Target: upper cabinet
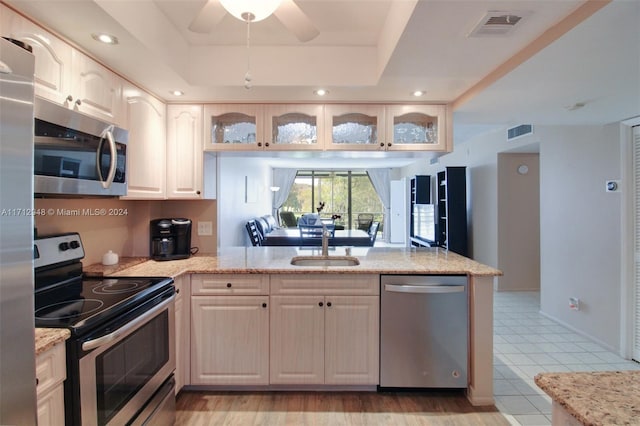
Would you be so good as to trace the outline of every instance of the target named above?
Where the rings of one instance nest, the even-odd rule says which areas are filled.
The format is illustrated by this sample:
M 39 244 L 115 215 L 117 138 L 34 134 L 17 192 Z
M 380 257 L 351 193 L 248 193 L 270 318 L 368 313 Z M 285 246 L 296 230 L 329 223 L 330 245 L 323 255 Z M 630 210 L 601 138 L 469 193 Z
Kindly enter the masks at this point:
M 218 104 L 204 106 L 204 118 L 205 150 L 220 151 L 261 150 L 265 144 L 266 139 L 264 135 L 264 119 L 263 106 L 256 104 Z
M 386 111 L 386 149 L 390 151 L 403 151 L 420 150 L 447 151 L 447 107 L 443 105 L 389 105 Z
M 124 110 L 121 79 L 109 70 L 72 47 L 62 40 L 7 8 L 3 7 L 1 16 L 4 35 L 25 42 L 32 47 L 35 58 L 35 94 L 40 97 L 117 125 L 123 128 Z
M 65 100 L 65 105 L 87 114 L 118 125 L 124 128 L 124 105 L 122 93 L 123 89 L 122 79 L 95 61 L 79 52 L 74 50 L 72 56 L 71 76 L 72 80 L 72 88 Z
M 127 195 L 122 198 L 133 199 L 165 199 L 166 173 L 166 110 L 164 103 L 134 87 L 129 87 L 125 90 L 126 110 L 126 115 L 129 131 L 129 139 L 127 147 Z
M 261 150 L 284 151 L 306 151 L 313 150 L 336 151 L 446 151 L 452 150 L 449 112 L 447 105 L 321 104 L 205 104 L 205 150 L 216 151 L 238 150 L 251 151 Z
M 384 105 L 377 105 L 334 104 L 325 106 L 325 117 L 326 141 L 325 148 L 331 150 L 384 150 L 386 145 L 384 141 Z
M 203 107 L 199 105 L 168 105 L 167 110 L 167 197 L 174 199 L 199 199 L 203 197 L 203 123 Z
M 265 132 L 267 139 L 264 149 L 273 150 L 322 150 L 324 141 L 324 106 L 317 104 L 270 104 L 265 106 Z

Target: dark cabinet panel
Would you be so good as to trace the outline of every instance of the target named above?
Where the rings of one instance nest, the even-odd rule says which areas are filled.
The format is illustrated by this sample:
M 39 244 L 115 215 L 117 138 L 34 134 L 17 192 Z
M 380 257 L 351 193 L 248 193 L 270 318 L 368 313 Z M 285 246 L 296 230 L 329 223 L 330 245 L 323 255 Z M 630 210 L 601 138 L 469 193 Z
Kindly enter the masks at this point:
M 444 171 L 437 173 L 437 241 L 438 245 L 452 251 L 464 256 L 468 256 L 467 220 L 466 167 L 447 167 Z

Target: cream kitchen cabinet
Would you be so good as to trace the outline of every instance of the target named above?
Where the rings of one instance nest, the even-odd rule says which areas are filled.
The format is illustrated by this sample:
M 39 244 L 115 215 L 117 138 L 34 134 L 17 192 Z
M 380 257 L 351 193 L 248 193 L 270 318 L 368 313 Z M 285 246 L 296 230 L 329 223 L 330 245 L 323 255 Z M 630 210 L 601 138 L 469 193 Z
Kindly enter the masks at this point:
M 173 279 L 176 290 L 175 309 L 175 321 L 176 365 L 175 376 L 176 384 L 175 390 L 176 394 L 181 390 L 183 386 L 190 384 L 190 275 L 182 275 Z
M 191 321 L 191 385 L 267 385 L 269 381 L 269 316 L 268 275 L 253 275 L 249 274 L 225 275 L 192 274 Z
M 264 132 L 264 106 L 259 104 L 212 104 L 204 106 L 204 117 L 205 150 L 216 151 L 234 151 L 263 150 L 266 140 Z
M 203 105 L 167 105 L 167 183 L 167 198 L 174 199 L 203 199 L 204 191 L 203 164 Z
M 32 47 L 35 58 L 35 91 L 36 95 L 61 105 L 69 105 L 67 98 L 72 93 L 71 82 L 71 68 L 73 48 L 65 42 L 3 5 L 0 5 L 1 26 L 3 30 L 3 35 L 27 43 Z
M 121 79 L 117 75 L 47 31 L 4 6 L 0 5 L 2 9 L 2 27 L 8 29 L 8 33 L 2 34 L 24 42 L 32 46 L 35 59 L 35 94 L 40 97 L 122 127 L 124 110 Z
M 37 404 L 37 417 L 39 425 L 63 425 L 65 421 L 64 404 L 64 394 L 63 383 L 66 378 L 65 344 L 61 343 L 54 346 L 36 357 L 36 382 Z
M 324 150 L 325 131 L 324 122 L 324 105 L 318 104 L 266 104 L 265 109 L 265 150 Z
M 449 111 L 447 105 L 388 105 L 385 112 L 386 118 L 386 151 L 417 151 L 421 150 L 438 151 L 448 151 L 452 150 L 452 144 L 449 140 L 451 136 Z
M 74 109 L 124 128 L 124 116 L 125 110 L 122 93 L 123 89 L 122 79 L 97 62 L 76 50 L 73 50 L 71 71 L 72 89 L 67 98 L 67 104 L 71 104 Z
M 127 147 L 127 194 L 123 199 L 166 199 L 166 105 L 159 100 L 133 86 L 128 86 L 125 91 L 126 107 L 126 119 L 129 131 L 129 139 Z
M 325 121 L 324 126 L 326 133 L 325 149 L 330 150 L 348 150 L 352 151 L 373 150 L 386 150 L 385 136 L 384 105 L 373 104 L 369 105 L 347 104 L 330 104 L 325 106 Z
M 272 275 L 271 280 L 270 349 L 270 384 L 372 385 L 378 384 L 379 334 L 379 285 L 377 275 Z

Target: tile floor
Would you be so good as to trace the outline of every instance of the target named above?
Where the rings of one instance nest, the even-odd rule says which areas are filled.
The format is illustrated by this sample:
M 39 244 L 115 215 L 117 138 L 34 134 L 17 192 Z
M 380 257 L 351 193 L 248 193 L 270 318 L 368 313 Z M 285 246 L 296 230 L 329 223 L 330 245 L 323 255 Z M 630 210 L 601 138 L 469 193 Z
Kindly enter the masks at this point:
M 513 425 L 551 425 L 551 399 L 535 385 L 533 378 L 539 372 L 625 370 L 640 370 L 640 364 L 626 360 L 584 337 L 539 314 L 539 292 L 496 292 L 494 298 L 494 394 L 497 407 Z

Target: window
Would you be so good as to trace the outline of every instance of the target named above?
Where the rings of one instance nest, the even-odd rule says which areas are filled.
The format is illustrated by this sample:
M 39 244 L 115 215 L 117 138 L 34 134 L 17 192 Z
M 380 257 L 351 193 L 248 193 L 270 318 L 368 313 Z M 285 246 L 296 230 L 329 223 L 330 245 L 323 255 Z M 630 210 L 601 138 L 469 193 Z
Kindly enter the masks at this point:
M 335 218 L 336 226 L 342 226 L 346 229 L 357 229 L 358 214 L 369 213 L 374 215 L 374 221 L 383 222 L 383 206 L 366 172 L 358 171 L 299 170 L 288 197 L 280 210 L 293 212 L 298 217 L 307 213 L 316 213 L 319 206 L 324 203 L 319 215 L 324 218 Z

